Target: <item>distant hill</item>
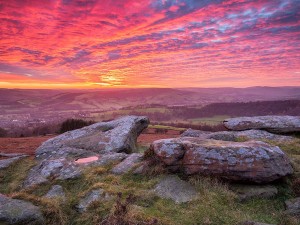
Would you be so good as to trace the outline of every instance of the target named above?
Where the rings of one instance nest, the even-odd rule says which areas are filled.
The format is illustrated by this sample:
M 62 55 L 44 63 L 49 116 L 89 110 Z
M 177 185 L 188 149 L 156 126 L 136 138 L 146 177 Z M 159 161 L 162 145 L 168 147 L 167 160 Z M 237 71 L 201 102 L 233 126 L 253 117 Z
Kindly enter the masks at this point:
M 131 106 L 157 104 L 168 106 L 188 106 L 201 104 L 206 105 L 218 102 L 241 102 L 296 99 L 300 99 L 300 87 L 252 87 L 250 88 L 188 88 L 182 89 L 160 88 L 138 89 L 127 89 L 89 90 L 33 90 L 11 89 L 0 89 L 0 106 L 3 113 L 9 113 L 12 109 L 14 112 L 31 109 L 45 111 L 50 111 L 54 110 L 58 111 L 73 110 L 79 111 L 100 110 L 118 109 Z
M 244 102 L 234 103 L 213 103 L 208 105 L 201 108 L 196 108 L 190 107 L 181 109 L 177 109 L 178 116 L 181 116 L 186 119 L 206 117 L 211 117 L 221 115 L 226 115 L 229 117 L 252 116 L 277 115 L 287 115 L 300 116 L 300 100 L 285 100 L 281 101 L 266 101 L 248 102 L 242 103 Z

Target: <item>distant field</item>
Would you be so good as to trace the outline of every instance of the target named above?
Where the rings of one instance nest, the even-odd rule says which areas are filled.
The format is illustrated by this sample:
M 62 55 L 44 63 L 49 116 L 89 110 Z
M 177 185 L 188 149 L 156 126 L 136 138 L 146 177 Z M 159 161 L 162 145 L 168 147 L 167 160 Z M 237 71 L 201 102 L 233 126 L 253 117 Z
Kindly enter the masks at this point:
M 219 115 L 217 116 L 201 118 L 188 119 L 187 121 L 193 124 L 201 124 L 212 125 L 216 125 L 221 123 L 226 119 L 230 118 L 230 116 L 224 115 Z
M 151 129 L 162 129 L 169 130 L 182 131 L 186 130 L 186 128 L 182 128 L 170 126 L 160 125 L 149 125 L 148 128 Z

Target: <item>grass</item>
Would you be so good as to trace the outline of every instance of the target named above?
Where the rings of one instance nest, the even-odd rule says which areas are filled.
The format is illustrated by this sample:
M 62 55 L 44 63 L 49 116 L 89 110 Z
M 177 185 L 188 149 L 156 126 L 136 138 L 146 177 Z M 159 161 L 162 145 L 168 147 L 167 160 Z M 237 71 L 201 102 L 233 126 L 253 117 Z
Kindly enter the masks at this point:
M 15 191 L 17 191 L 21 189 L 22 183 L 23 181 L 26 177 L 28 172 L 35 164 L 35 163 L 32 159 L 26 158 L 25 159 L 15 162 L 5 170 L 0 170 L 0 193 L 5 194 Z
M 168 130 L 183 131 L 187 129 L 185 128 L 181 128 L 169 126 L 161 125 L 149 125 L 148 128 L 151 129 L 161 129 Z
M 294 225 L 299 224 L 300 221 L 288 216 L 283 215 L 284 207 L 284 201 L 295 196 L 290 186 L 294 179 L 299 178 L 300 168 L 300 155 L 299 148 L 300 144 L 299 139 L 288 143 L 271 143 L 278 145 L 291 156 L 296 172 L 294 176 L 283 182 L 273 184 L 279 189 L 279 195 L 270 199 L 263 199 L 255 198 L 245 202 L 240 202 L 235 193 L 231 191 L 228 184 L 212 178 L 199 176 L 194 176 L 190 177 L 179 175 L 183 179 L 194 185 L 199 195 L 198 199 L 188 203 L 176 204 L 172 201 L 167 199 L 162 199 L 154 195 L 152 191 L 163 175 L 161 172 L 151 173 L 147 175 L 135 175 L 130 172 L 121 176 L 112 174 L 109 172 L 113 165 L 109 165 L 104 167 L 95 167 L 86 169 L 80 178 L 73 180 L 60 181 L 54 180 L 47 184 L 39 185 L 29 189 L 22 189 L 21 185 L 31 167 L 35 165 L 34 161 L 29 158 L 23 159 L 8 168 L 4 170 L 0 171 L 0 192 L 15 198 L 27 200 L 40 207 L 46 219 L 46 224 L 51 225 L 89 225 L 99 224 L 113 217 L 116 211 L 118 204 L 124 204 L 126 198 L 132 195 L 133 199 L 127 207 L 125 217 L 128 224 L 153 224 L 152 222 L 157 220 L 156 224 L 171 225 L 233 225 L 248 220 L 271 224 Z M 101 188 L 112 197 L 109 201 L 98 201 L 91 204 L 87 211 L 83 213 L 78 213 L 75 206 L 77 205 L 80 199 L 90 191 L 97 188 Z M 65 202 L 55 199 L 47 199 L 43 197 L 54 184 L 62 185 L 67 197 Z M 119 192 L 122 197 L 118 200 Z

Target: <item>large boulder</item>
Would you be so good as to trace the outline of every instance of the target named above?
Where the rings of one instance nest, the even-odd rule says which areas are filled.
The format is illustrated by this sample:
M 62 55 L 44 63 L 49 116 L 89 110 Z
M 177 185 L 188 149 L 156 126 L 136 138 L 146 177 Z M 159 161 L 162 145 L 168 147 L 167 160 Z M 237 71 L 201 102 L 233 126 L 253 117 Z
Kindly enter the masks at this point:
M 290 174 L 292 174 L 293 170 L 289 159 L 283 151 L 279 147 L 270 145 L 260 141 L 234 142 L 206 139 L 191 137 L 184 137 L 180 138 L 157 140 L 151 145 L 148 154 L 152 155 L 163 163 L 168 168 L 173 171 L 181 170 L 186 174 L 198 174 L 211 175 L 234 181 L 245 181 L 257 183 L 265 183 L 273 181 Z
M 154 193 L 160 197 L 166 199 L 170 199 L 174 201 L 176 202 L 174 203 L 181 203 L 188 202 L 194 200 L 198 197 L 198 194 L 194 186 L 193 186 L 187 182 L 182 180 L 177 176 L 173 175 L 169 175 L 164 177 L 160 180 L 160 181 L 156 186 L 154 190 Z
M 211 132 L 198 130 L 188 129 L 180 136 L 185 137 L 197 137 L 207 139 L 211 139 L 227 141 L 231 141 L 252 140 L 269 140 L 281 142 L 291 141 L 295 139 L 294 137 L 282 135 L 274 134 L 268 132 L 263 130 L 256 130 L 234 131 L 227 131 Z
M 73 158 L 94 156 L 94 154 L 115 153 L 123 152 L 130 153 L 136 150 L 136 141 L 139 134 L 149 125 L 149 120 L 147 117 L 139 116 L 128 116 L 107 122 L 101 122 L 79 129 L 67 132 L 63 134 L 48 140 L 41 145 L 36 151 L 36 159 L 47 159 L 65 157 L 63 158 L 69 157 Z
M 266 130 L 273 133 L 281 133 L 300 132 L 300 117 L 298 116 L 258 116 L 256 117 L 241 117 L 228 119 L 223 122 L 226 128 L 230 130 L 240 131 L 244 130 L 257 129 Z
M 13 199 L 10 198 L 0 194 L 0 223 L 2 222 L 10 224 L 45 224 L 44 222 L 44 218 L 39 208 L 31 203 L 26 201 L 21 200 Z
M 111 121 L 98 123 L 76 130 L 64 133 L 43 143 L 36 151 L 36 159 L 38 160 L 38 164 L 31 169 L 24 183 L 24 187 L 35 185 L 47 182 L 51 179 L 57 179 L 62 180 L 78 178 L 81 175 L 84 168 L 92 166 L 103 166 L 113 163 L 120 162 L 129 156 L 127 153 L 130 153 L 136 150 L 136 143 L 138 135 L 148 126 L 150 120 L 146 117 L 138 116 L 127 116 Z

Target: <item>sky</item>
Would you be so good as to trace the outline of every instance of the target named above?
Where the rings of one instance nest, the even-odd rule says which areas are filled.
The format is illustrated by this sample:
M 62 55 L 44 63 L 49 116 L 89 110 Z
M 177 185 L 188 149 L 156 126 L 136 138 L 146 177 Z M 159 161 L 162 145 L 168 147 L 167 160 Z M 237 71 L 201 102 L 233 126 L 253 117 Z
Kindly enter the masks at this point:
M 121 0 L 0 0 L 0 88 L 125 88 L 168 87 L 174 88 L 183 87 L 238 87 L 261 86 L 300 86 L 300 0 Z

